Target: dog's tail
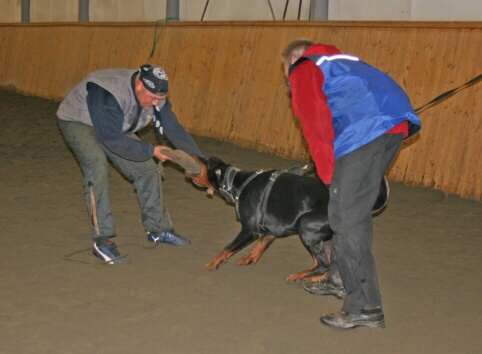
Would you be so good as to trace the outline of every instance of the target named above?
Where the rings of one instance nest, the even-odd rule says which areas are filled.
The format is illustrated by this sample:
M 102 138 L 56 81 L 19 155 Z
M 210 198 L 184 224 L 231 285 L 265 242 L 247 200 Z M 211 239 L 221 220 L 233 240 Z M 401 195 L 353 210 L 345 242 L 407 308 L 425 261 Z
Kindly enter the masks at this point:
M 295 166 L 291 167 L 286 170 L 287 173 L 293 174 L 301 176 L 311 172 L 314 170 L 314 166 L 315 166 L 313 162 L 310 163 L 303 166 Z
M 315 164 L 312 162 L 307 164 L 302 167 L 303 173 L 304 174 L 306 174 L 314 171 L 315 169 Z

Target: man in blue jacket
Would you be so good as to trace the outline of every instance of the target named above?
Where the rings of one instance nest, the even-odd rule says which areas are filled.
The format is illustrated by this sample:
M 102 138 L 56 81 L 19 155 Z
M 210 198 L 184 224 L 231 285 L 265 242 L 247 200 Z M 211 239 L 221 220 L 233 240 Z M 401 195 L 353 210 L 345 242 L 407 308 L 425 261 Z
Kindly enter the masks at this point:
M 158 168 L 162 169 L 162 162 L 171 159 L 161 151 L 167 148 L 160 145 L 156 146 L 140 141 L 135 133 L 153 121 L 159 142 L 164 133 L 177 149 L 203 156 L 199 148 L 177 119 L 171 108 L 171 104 L 167 98 L 169 79 L 163 68 L 143 64 L 138 70 L 116 69 L 106 69 L 91 73 L 67 95 L 60 105 L 57 114 L 60 128 L 65 138 L 71 147 L 81 167 L 84 177 L 84 189 L 92 236 L 94 240 L 93 254 L 109 264 L 119 264 L 129 262 L 128 258 L 120 253 L 115 243 L 109 239 L 116 235 L 114 218 L 111 209 L 109 196 L 108 159 L 134 184 L 141 210 L 142 222 L 150 242 L 160 242 L 180 246 L 189 244 L 190 240 L 175 233 L 162 195 Z M 157 166 L 153 157 L 161 161 Z
M 339 328 L 351 328 L 359 326 L 384 327 L 384 316 L 375 263 L 371 250 L 373 228 L 371 212 L 378 196 L 379 188 L 385 173 L 398 152 L 402 141 L 420 130 L 421 123 L 402 88 L 389 76 L 352 55 L 343 54 L 333 45 L 315 44 L 311 40 L 301 39 L 289 44 L 281 56 L 291 93 L 293 110 L 300 122 L 319 176 L 331 192 L 328 210 L 329 223 L 334 233 L 330 272 L 327 278 L 318 282 L 307 282 L 302 286 L 310 293 L 321 295 L 333 295 L 345 301 L 340 312 L 324 314 L 321 318 L 322 323 Z

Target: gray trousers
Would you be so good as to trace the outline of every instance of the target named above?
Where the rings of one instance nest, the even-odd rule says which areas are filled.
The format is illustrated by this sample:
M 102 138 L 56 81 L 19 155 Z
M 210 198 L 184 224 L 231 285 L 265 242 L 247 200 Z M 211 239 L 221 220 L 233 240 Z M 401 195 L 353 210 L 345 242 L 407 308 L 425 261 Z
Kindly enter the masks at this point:
M 336 162 L 335 169 L 330 189 L 330 199 L 328 209 L 330 225 L 334 233 L 333 242 L 333 253 L 330 277 L 335 284 L 339 275 L 347 293 L 342 310 L 348 313 L 355 314 L 374 311 L 383 311 L 382 302 L 374 257 L 371 251 L 373 232 L 373 225 L 371 211 L 376 201 L 382 179 L 386 171 L 397 154 L 403 139 L 403 134 L 386 134 L 340 158 Z
M 125 177 L 132 181 L 136 191 L 141 211 L 142 222 L 146 231 L 157 233 L 173 229 L 166 206 L 161 194 L 161 181 L 160 174 L 162 170 L 162 164 L 156 165 L 153 159 L 137 162 L 124 159 L 108 150 L 99 140 L 93 127 L 81 123 L 64 121 L 59 119 L 59 126 L 66 140 L 71 147 L 83 172 L 84 180 L 84 189 L 87 208 L 91 224 L 91 232 L 94 240 L 116 235 L 115 226 L 115 221 L 111 208 L 109 194 L 109 181 L 108 177 L 109 167 L 108 159 L 118 168 Z M 135 134 L 129 134 L 131 138 L 138 139 Z

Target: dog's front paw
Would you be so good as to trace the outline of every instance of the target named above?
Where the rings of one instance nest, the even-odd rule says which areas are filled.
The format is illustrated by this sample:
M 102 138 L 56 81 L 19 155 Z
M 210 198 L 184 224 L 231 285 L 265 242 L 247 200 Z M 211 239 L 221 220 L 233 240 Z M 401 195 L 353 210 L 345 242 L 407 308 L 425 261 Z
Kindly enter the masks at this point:
M 215 261 L 213 262 L 208 263 L 204 266 L 206 270 L 211 271 L 215 270 L 219 267 L 219 263 Z
M 209 271 L 217 269 L 221 263 L 227 262 L 227 260 L 236 252 L 229 251 L 225 249 L 221 251 L 221 252 L 216 259 L 212 262 L 208 263 L 205 265 L 205 269 L 209 270 Z

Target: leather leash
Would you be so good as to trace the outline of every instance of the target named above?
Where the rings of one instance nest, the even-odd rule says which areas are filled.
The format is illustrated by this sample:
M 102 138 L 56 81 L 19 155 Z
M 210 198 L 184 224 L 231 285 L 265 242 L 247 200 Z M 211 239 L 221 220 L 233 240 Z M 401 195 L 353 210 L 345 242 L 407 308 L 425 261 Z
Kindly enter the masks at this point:
M 456 93 L 466 88 L 475 84 L 481 80 L 482 80 L 482 74 L 480 74 L 467 82 L 464 84 L 458 87 L 448 91 L 438 96 L 426 104 L 416 109 L 415 112 L 420 113 L 427 108 L 428 108 L 438 102 L 439 103 L 444 100 L 450 97 Z

